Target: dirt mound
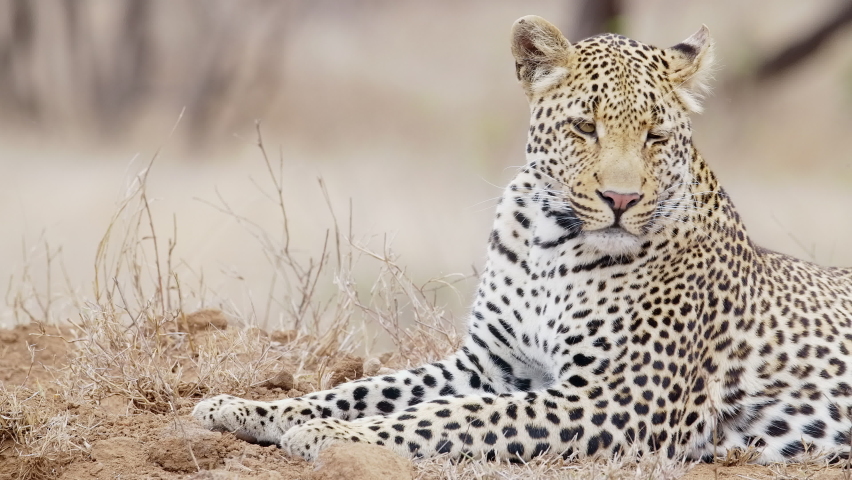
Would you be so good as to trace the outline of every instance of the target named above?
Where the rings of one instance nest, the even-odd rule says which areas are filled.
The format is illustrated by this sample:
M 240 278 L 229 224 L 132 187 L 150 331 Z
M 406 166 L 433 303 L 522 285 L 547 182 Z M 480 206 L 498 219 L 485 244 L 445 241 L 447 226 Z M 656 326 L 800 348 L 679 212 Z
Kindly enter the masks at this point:
M 336 480 L 340 479 L 357 480 L 412 480 L 412 465 L 408 460 L 400 457 L 388 450 L 378 446 L 358 443 L 334 445 L 323 451 L 316 463 L 316 470 L 309 476 L 309 480 Z

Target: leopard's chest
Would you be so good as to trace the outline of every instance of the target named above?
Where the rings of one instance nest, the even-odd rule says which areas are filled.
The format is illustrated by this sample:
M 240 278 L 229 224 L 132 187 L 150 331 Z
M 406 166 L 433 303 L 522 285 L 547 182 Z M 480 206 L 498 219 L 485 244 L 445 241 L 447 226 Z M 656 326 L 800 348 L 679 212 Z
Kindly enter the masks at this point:
M 635 296 L 617 281 L 607 280 L 599 272 L 574 269 L 563 249 L 534 249 L 530 251 L 528 267 L 530 271 L 513 283 L 506 315 L 511 321 L 517 343 L 512 353 L 522 364 L 530 366 L 528 374 L 542 378 L 542 382 L 566 380 L 579 372 L 585 374 L 592 370 L 604 371 L 618 358 L 624 356 L 624 349 L 629 346 L 629 319 L 634 310 Z

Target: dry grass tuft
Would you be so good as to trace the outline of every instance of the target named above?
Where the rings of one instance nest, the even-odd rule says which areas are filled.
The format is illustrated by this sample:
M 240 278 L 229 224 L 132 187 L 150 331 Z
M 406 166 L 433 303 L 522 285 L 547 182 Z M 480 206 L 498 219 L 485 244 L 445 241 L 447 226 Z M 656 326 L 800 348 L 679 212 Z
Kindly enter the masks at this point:
M 60 470 L 85 448 L 85 443 L 78 427 L 69 422 L 69 416 L 62 403 L 50 398 L 43 392 L 36 391 L 23 387 L 10 389 L 0 384 L 0 442 L 1 460 L 5 457 L 8 461 L 0 462 L 8 466 L 0 470 L 0 478 L 27 479 L 55 478 Z

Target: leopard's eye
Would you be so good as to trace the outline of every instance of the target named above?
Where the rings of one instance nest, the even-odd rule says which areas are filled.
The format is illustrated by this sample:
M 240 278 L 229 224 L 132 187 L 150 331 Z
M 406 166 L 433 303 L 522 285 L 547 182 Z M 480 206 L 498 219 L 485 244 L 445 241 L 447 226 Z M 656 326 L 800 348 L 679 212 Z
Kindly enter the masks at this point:
M 661 142 L 666 140 L 669 136 L 667 132 L 656 132 L 648 131 L 646 135 L 646 144 L 653 144 Z
M 592 122 L 579 120 L 573 123 L 575 129 L 582 133 L 586 135 L 592 135 L 596 132 L 596 128 L 594 123 Z
M 586 123 L 582 123 L 578 125 L 578 130 L 579 128 L 582 132 L 590 134 L 595 132 L 595 126 L 593 123 L 587 122 Z

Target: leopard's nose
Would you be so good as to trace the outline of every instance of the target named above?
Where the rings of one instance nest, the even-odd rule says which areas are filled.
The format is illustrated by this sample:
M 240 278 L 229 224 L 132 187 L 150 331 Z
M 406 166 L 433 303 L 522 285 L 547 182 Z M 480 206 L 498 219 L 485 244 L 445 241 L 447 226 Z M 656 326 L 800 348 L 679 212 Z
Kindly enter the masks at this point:
M 622 194 L 611 191 L 607 191 L 603 192 L 597 191 L 598 196 L 612 209 L 615 214 L 620 214 L 639 203 L 643 196 L 643 195 L 635 193 Z

